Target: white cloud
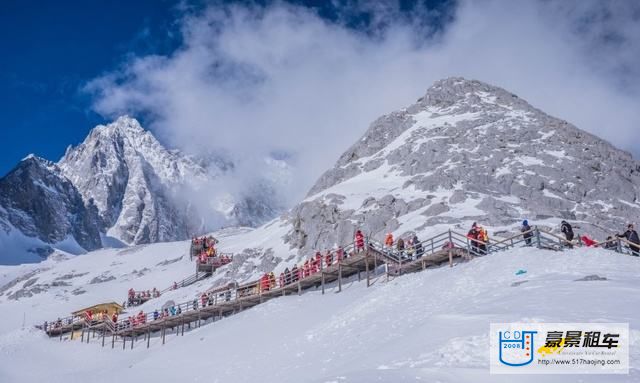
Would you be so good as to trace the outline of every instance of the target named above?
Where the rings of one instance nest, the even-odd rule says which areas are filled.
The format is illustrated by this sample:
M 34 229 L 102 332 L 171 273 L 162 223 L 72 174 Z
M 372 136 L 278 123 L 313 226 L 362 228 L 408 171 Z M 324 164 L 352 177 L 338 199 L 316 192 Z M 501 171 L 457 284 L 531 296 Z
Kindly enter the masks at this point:
M 277 149 L 296 154 L 296 190 L 289 194 L 293 202 L 304 194 L 321 172 L 331 166 L 341 153 L 363 134 L 369 123 L 379 116 L 413 103 L 435 80 L 452 75 L 473 78 L 506 88 L 552 115 L 561 117 L 626 149 L 640 153 L 640 146 L 634 142 L 640 122 L 639 71 L 636 61 L 640 54 L 639 7 L 635 3 L 586 1 L 554 2 L 495 1 L 467 1 L 459 4 L 453 22 L 440 33 L 425 34 L 427 13 L 419 12 L 400 19 L 393 9 L 379 8 L 375 21 L 385 29 L 367 34 L 322 19 L 308 9 L 278 3 L 265 8 L 237 6 L 210 7 L 201 13 L 185 15 L 181 21 L 184 45 L 169 57 L 150 56 L 130 58 L 120 69 L 90 82 L 86 88 L 95 94 L 94 109 L 107 116 L 144 113 L 152 116 L 151 128 L 163 138 L 188 150 L 201 150 L 203 146 L 227 149 L 241 158 L 254 158 Z

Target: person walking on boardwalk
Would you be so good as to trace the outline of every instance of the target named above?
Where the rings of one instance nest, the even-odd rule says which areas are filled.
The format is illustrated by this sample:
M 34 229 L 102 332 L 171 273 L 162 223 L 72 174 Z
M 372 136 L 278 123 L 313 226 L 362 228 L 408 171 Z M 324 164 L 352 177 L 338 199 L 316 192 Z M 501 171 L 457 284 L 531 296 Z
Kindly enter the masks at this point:
M 404 258 L 405 256 L 405 244 L 403 239 L 402 238 L 398 238 L 396 246 L 397 251 L 399 259 L 400 258 Z
M 565 236 L 566 240 L 570 242 L 574 239 L 574 234 L 572 226 L 566 221 L 564 219 L 561 223 L 561 231 Z
M 330 267 L 332 265 L 333 261 L 333 256 L 331 252 L 331 250 L 327 250 L 327 251 L 325 255 L 325 263 L 326 267 Z
M 311 266 L 310 265 L 310 261 L 308 258 L 304 263 L 302 267 L 302 278 L 305 278 L 310 275 Z
M 339 246 L 337 250 L 336 251 L 336 262 L 339 263 L 344 259 L 344 250 L 342 246 Z
M 414 235 L 412 240 L 415 251 L 415 253 L 416 259 L 422 257 L 424 253 L 424 248 L 423 250 L 422 244 L 419 240 L 417 236 L 418 235 Z
M 266 272 L 261 278 L 260 281 L 260 285 L 261 291 L 268 291 L 269 289 L 270 284 L 269 280 L 269 276 Z
M 361 230 L 357 230 L 355 236 L 355 248 L 356 252 L 359 252 L 364 250 L 364 236 Z
M 296 282 L 300 279 L 299 270 L 297 266 L 298 265 L 294 265 L 291 270 L 291 280 L 292 282 Z
M 205 307 L 207 302 L 207 295 L 204 293 L 202 293 L 201 298 L 200 296 L 201 302 L 202 307 Z
M 385 237 L 384 244 L 384 246 L 390 250 L 393 247 L 394 241 L 392 233 L 389 232 Z
M 472 255 L 477 255 L 479 254 L 478 243 L 477 241 L 479 237 L 479 233 L 477 224 L 475 221 L 472 225 L 472 226 L 467 235 L 467 236 L 470 240 L 470 244 Z
M 629 248 L 634 256 L 640 256 L 640 239 L 637 232 L 634 229 L 634 224 L 629 224 L 626 231 L 622 234 L 617 235 L 617 237 L 623 237 L 632 244 L 629 244 Z
M 533 233 L 531 228 L 529 225 L 528 220 L 524 219 L 526 220 L 523 220 L 522 225 L 520 229 L 521 233 L 523 233 L 523 237 L 525 241 L 526 246 L 531 246 L 532 242 Z
M 285 285 L 289 285 L 292 281 L 291 274 L 291 272 L 287 266 L 284 271 L 284 283 Z
M 406 252 L 409 259 L 413 260 L 415 256 L 415 249 L 413 241 L 413 237 L 409 237 L 406 242 Z
M 479 252 L 483 255 L 487 254 L 487 248 L 489 240 L 488 234 L 487 230 L 483 227 L 482 226 L 478 226 L 478 248 Z

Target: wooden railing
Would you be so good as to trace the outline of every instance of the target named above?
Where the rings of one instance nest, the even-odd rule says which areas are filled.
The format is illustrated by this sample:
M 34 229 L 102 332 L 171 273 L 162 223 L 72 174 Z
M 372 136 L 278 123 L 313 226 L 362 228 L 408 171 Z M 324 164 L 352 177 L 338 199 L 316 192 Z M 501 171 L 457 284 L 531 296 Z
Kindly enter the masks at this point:
M 325 270 L 337 265 L 338 269 L 352 257 L 364 253 L 364 261 L 369 273 L 369 253 L 373 251 L 375 259 L 394 267 L 402 272 L 403 266 L 436 255 L 441 255 L 448 252 L 450 265 L 452 251 L 470 258 L 491 254 L 518 247 L 533 247 L 560 250 L 583 245 L 580 240 L 569 241 L 553 233 L 535 228 L 494 242 L 475 240 L 453 230 L 449 230 L 421 241 L 410 248 L 399 251 L 365 236 L 364 248 L 357 248 L 354 241 L 343 247 L 344 257 L 341 261 L 334 258 L 331 263 L 327 263 L 324 254 L 317 270 L 310 274 L 304 272 L 301 265 L 296 275 L 290 274 L 289 279 L 281 280 L 277 275 L 275 284 L 270 281 L 267 285 L 260 279 L 241 284 L 233 282 L 225 286 L 211 289 L 190 301 L 172 305 L 151 311 L 137 313 L 128 318 L 122 318 L 116 323 L 106 320 L 90 322 L 83 318 L 71 317 L 59 320 L 64 324 L 64 320 L 71 322 L 66 325 L 72 329 L 77 325 L 88 331 L 102 331 L 104 346 L 104 335 L 109 332 L 113 338 L 118 335 L 129 333 L 138 328 L 150 328 L 150 324 L 173 323 L 174 319 L 188 316 L 201 310 L 268 294 L 272 297 L 271 290 L 282 290 L 284 295 L 288 286 L 297 284 L 299 294 L 301 282 L 317 278 L 318 273 L 322 275 L 322 285 L 324 293 Z M 595 245 L 602 248 L 615 242 L 615 246 L 606 247 L 621 253 L 633 254 L 635 245 L 624 238 L 616 238 Z M 186 285 L 199 280 L 198 274 L 180 281 Z M 167 292 L 171 287 L 160 292 Z

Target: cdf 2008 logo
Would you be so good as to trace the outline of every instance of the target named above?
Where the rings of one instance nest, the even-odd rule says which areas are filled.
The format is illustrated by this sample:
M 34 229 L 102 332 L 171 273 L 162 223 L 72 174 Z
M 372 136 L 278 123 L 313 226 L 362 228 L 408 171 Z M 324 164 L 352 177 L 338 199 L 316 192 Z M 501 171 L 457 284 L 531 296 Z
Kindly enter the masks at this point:
M 534 360 L 535 346 L 535 335 L 538 331 L 517 330 L 499 331 L 499 360 L 502 364 L 513 367 L 525 366 L 529 364 Z

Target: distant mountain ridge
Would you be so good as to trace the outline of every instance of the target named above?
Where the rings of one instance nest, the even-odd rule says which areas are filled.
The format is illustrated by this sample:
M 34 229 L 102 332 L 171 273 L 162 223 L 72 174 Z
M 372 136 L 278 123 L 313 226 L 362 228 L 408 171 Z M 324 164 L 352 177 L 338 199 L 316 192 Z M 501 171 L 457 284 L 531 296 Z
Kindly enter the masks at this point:
M 73 245 L 62 247 L 74 253 L 97 249 L 106 244 L 120 243 L 125 245 L 181 240 L 202 232 L 215 229 L 222 225 L 258 225 L 276 216 L 283 208 L 270 182 L 278 182 L 267 178 L 255 181 L 263 187 L 234 195 L 220 188 L 223 177 L 231 175 L 234 170 L 232 159 L 212 155 L 200 158 L 184 155 L 179 151 L 166 149 L 150 132 L 143 129 L 137 120 L 124 115 L 112 123 L 95 127 L 78 147 L 69 147 L 63 157 L 57 164 L 32 156 L 25 159 L 11 172 L 0 180 L 0 244 L 12 249 L 12 258 L 21 259 L 17 253 L 23 252 L 31 260 L 37 260 L 65 241 Z M 200 195 L 198 204 L 186 196 Z M 9 256 L 0 255 L 0 264 Z M 22 245 L 16 247 L 16 235 Z M 286 164 L 277 164 L 286 171 Z

